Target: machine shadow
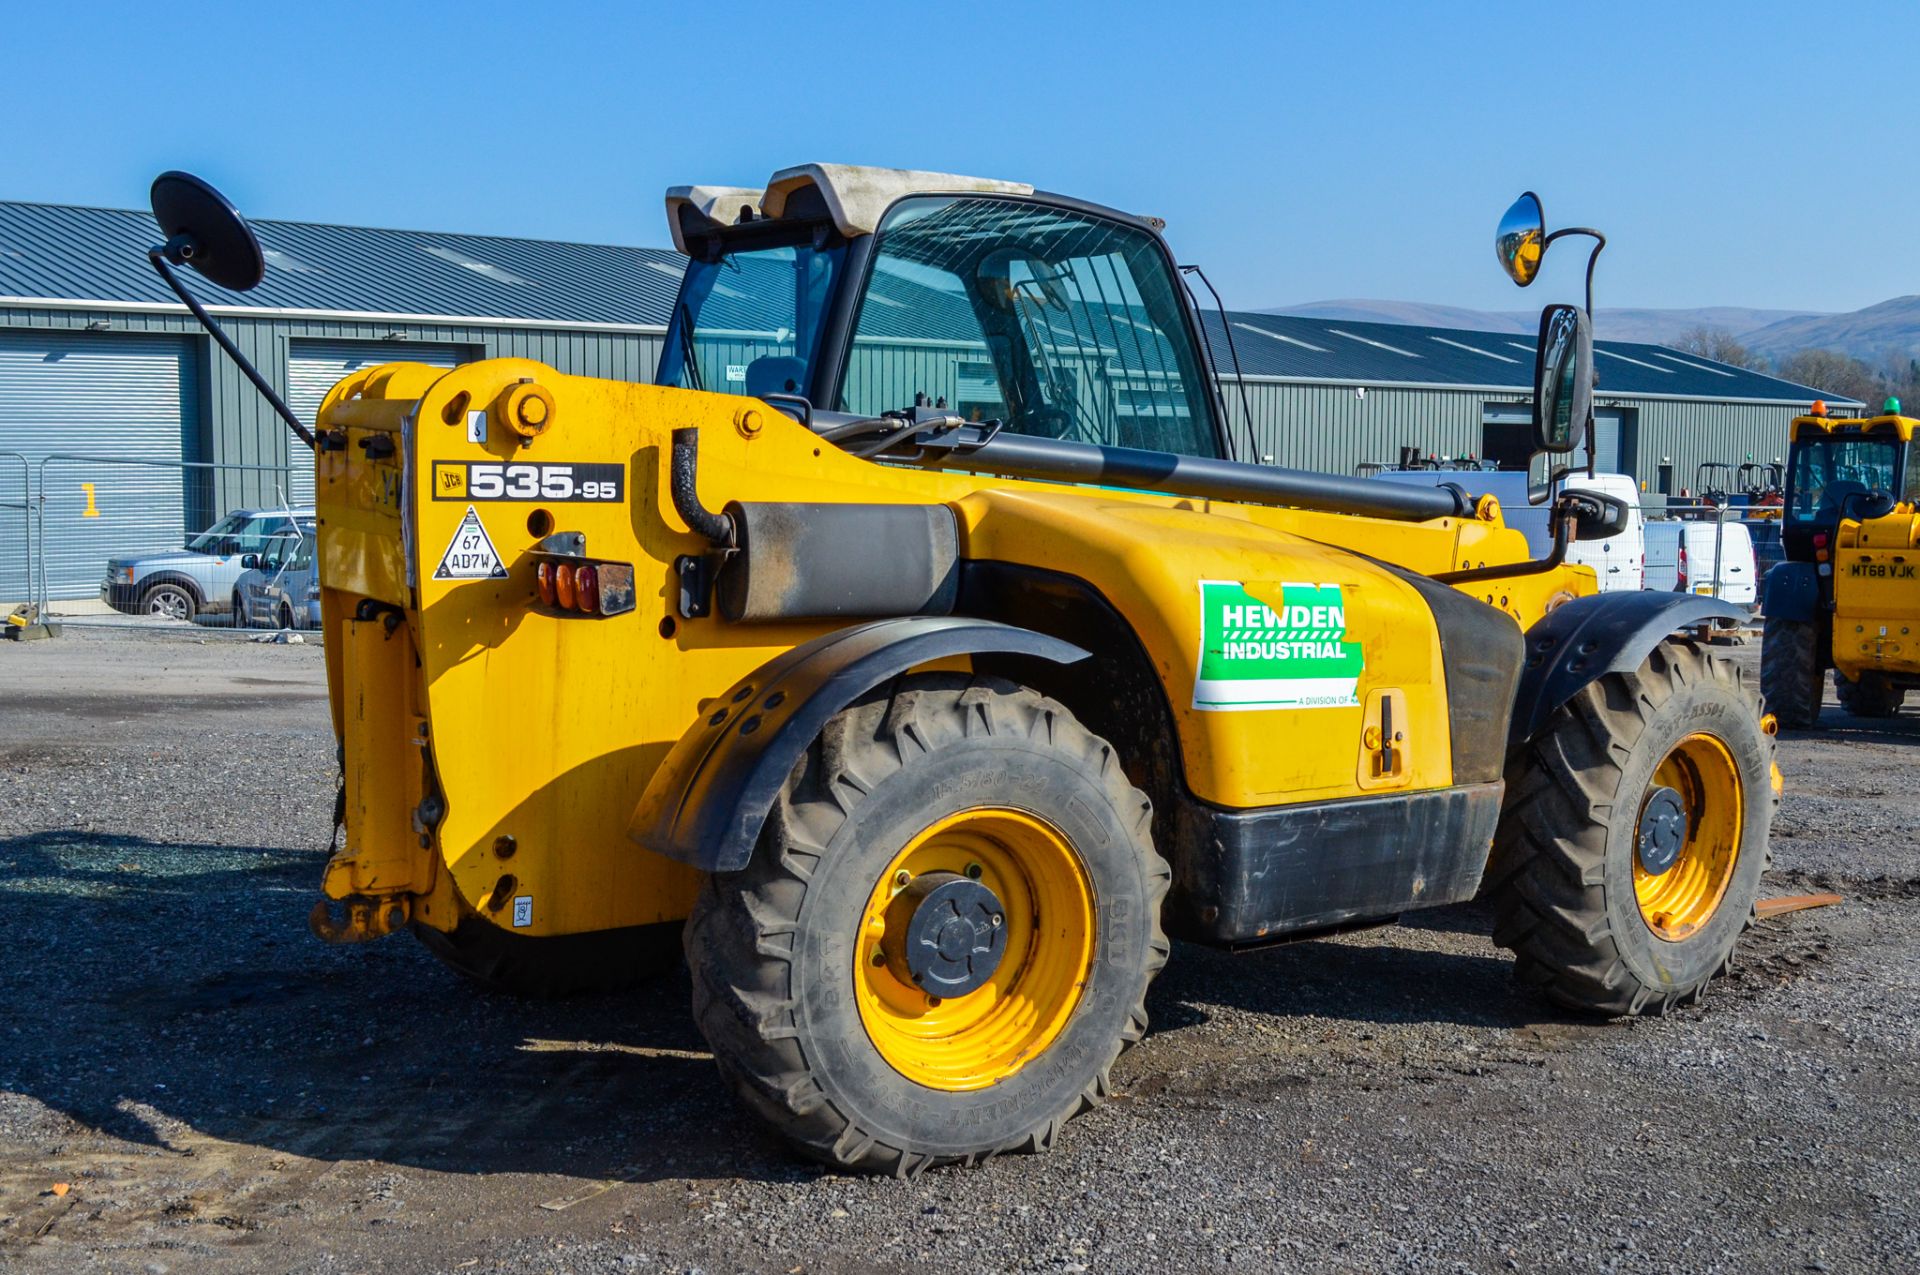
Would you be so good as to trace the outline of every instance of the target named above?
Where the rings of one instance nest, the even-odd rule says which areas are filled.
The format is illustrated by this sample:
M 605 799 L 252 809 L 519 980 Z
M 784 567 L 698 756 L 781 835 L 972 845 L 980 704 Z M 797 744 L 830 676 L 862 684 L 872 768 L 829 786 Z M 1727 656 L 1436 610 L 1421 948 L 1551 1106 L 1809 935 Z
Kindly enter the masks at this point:
M 442 966 L 417 942 L 403 935 L 355 949 L 329 948 L 307 934 L 305 919 L 320 868 L 320 856 L 63 831 L 0 839 L 0 915 L 9 930 L 10 956 L 0 975 L 0 1020 L 19 1027 L 0 1052 L 0 1089 L 26 1095 L 86 1126 L 129 1143 L 186 1153 L 197 1135 L 320 1160 L 382 1160 L 445 1172 L 551 1174 L 581 1179 L 690 1177 L 806 1178 L 813 1171 L 737 1111 L 691 1022 L 685 971 L 670 973 L 629 992 L 546 1003 L 485 994 Z
M 1207 1021 L 1213 1008 L 1230 1008 L 1279 1016 L 1305 1015 L 1370 1024 L 1450 1024 L 1466 1026 L 1520 1028 L 1541 1023 L 1594 1021 L 1569 1015 L 1514 986 L 1512 961 L 1504 956 L 1437 950 L 1426 944 L 1393 944 L 1384 928 L 1375 935 L 1364 932 L 1340 942 L 1313 939 L 1235 954 L 1181 943 L 1148 997 L 1154 1030 L 1175 1030 Z M 1401 923 L 1405 929 L 1439 934 L 1488 935 L 1492 921 L 1482 904 L 1465 904 L 1411 915 Z

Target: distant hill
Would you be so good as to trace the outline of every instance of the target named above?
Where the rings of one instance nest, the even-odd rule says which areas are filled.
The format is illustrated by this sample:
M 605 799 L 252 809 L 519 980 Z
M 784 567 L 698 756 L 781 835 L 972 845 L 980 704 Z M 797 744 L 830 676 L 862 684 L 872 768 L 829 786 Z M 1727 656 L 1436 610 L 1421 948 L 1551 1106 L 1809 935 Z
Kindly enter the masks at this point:
M 1740 307 L 1704 307 L 1684 309 L 1600 308 L 1595 317 L 1596 335 L 1607 339 L 1667 345 L 1689 330 L 1701 326 L 1727 331 L 1751 346 L 1747 333 L 1787 328 L 1795 324 L 1818 324 L 1857 317 L 1784 310 L 1770 310 Z M 1360 299 L 1340 299 L 1273 308 L 1265 312 L 1315 318 L 1413 324 L 1497 332 L 1532 334 L 1537 324 L 1538 310 L 1489 311 L 1424 303 Z M 1887 303 L 1856 313 L 1861 317 L 1886 307 L 1911 302 L 1916 310 L 1910 324 L 1915 336 L 1920 336 L 1920 296 Z M 1788 353 L 1807 346 L 1794 345 L 1779 352 Z M 1770 356 L 1776 352 L 1772 347 L 1763 347 Z
M 1738 336 L 1750 350 L 1776 358 L 1807 349 L 1838 350 L 1876 366 L 1889 355 L 1920 358 L 1920 294 L 1894 298 L 1847 314 L 1791 316 Z

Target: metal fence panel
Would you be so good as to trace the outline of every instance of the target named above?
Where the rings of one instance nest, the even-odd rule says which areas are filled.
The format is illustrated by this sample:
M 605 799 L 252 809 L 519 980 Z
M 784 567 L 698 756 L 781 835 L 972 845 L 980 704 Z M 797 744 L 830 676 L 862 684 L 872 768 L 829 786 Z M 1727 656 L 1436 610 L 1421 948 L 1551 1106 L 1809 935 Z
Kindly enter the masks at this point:
M 31 466 L 26 456 L 15 452 L 0 452 L 0 609 L 8 609 L 32 598 L 32 539 Z
M 185 544 L 234 510 L 222 506 L 240 493 L 238 508 L 284 509 L 291 478 L 284 467 L 160 461 L 121 457 L 58 455 L 41 459 L 34 474 L 34 592 L 50 613 L 71 615 L 115 611 L 142 612 L 147 594 L 167 581 L 190 599 L 192 613 L 225 614 L 241 570 L 241 554 L 263 548 L 242 534 L 219 545 L 216 553 L 188 553 Z

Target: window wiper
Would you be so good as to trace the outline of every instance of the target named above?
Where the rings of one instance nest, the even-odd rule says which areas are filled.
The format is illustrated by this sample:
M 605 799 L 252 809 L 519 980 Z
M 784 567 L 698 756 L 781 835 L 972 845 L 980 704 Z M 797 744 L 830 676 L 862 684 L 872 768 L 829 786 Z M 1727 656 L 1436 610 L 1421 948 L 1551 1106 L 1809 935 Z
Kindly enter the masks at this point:
M 690 309 L 682 299 L 677 305 L 682 324 L 682 350 L 683 362 L 691 388 L 697 391 L 704 391 L 703 379 L 698 365 L 693 343 L 694 339 L 693 324 Z

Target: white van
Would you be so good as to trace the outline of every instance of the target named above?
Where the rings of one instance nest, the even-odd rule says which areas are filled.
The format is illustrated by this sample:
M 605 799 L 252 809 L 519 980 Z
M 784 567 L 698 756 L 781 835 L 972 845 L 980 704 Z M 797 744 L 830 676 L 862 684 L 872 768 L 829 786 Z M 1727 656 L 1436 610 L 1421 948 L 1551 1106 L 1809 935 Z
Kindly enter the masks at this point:
M 1715 597 L 1753 611 L 1758 603 L 1758 585 L 1756 560 L 1749 529 L 1745 524 L 1730 519 L 1724 522 L 1690 521 L 1682 523 L 1675 590 Z
M 1562 489 L 1596 491 L 1623 501 L 1629 509 L 1628 523 L 1620 534 L 1600 540 L 1577 541 L 1568 547 L 1567 562 L 1593 567 L 1602 592 L 1642 590 L 1644 584 L 1645 526 L 1640 504 L 1642 497 L 1635 480 L 1628 475 L 1601 473 L 1590 478 L 1583 474 L 1568 477 L 1562 484 Z
M 1678 590 L 1680 550 L 1683 534 L 1683 524 L 1674 520 L 1657 519 L 1647 521 L 1644 526 L 1645 555 L 1644 562 L 1644 588 L 1649 591 L 1673 591 Z

